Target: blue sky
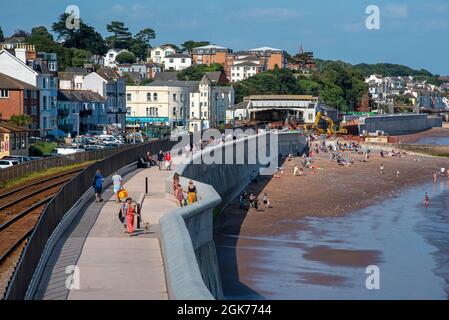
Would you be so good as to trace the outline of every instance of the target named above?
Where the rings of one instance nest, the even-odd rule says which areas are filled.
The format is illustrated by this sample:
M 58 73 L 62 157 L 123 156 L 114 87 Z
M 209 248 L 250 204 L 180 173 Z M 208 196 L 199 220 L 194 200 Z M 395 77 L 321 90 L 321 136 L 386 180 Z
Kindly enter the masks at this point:
M 26 0 L 15 0 L 7 3 L 2 3 L 0 13 L 0 24 L 6 36 L 18 28 L 29 30 L 34 26 L 41 25 L 49 27 L 68 5 L 76 4 L 81 9 L 81 19 L 97 28 L 103 35 L 107 35 L 105 25 L 112 20 L 120 20 L 126 23 L 134 33 L 145 27 L 150 27 L 156 30 L 158 38 L 153 41 L 153 45 L 170 42 L 178 44 L 188 40 L 208 40 L 215 44 L 239 50 L 263 46 L 282 48 L 291 53 L 297 52 L 301 42 L 306 50 L 314 51 L 317 57 L 325 59 L 338 59 L 353 63 L 364 62 L 368 63 L 387 62 L 404 64 L 416 68 L 425 68 L 432 72 L 444 75 L 449 75 L 449 0 L 398 0 L 394 1 L 380 0 L 189 0 L 156 1 L 150 0 L 76 0 L 69 1 L 51 0 L 30 1 Z M 376 5 L 380 8 L 381 22 L 381 30 L 369 30 L 365 28 L 365 10 L 368 5 Z

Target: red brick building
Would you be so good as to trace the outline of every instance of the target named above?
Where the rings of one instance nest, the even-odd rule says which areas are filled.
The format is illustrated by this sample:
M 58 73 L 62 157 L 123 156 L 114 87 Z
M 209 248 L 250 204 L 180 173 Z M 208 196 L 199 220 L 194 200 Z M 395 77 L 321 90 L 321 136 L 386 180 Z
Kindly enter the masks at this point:
M 25 114 L 31 116 L 31 123 L 29 127 L 32 135 L 38 135 L 39 121 L 39 92 L 37 88 L 29 84 L 0 73 L 0 109 L 1 119 L 6 120 L 10 120 L 13 115 L 21 116 Z

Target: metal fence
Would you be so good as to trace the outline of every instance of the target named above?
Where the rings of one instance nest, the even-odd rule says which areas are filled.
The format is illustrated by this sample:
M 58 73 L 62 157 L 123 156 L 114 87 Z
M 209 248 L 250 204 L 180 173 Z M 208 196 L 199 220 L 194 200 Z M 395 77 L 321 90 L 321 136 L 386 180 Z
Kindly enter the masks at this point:
M 89 166 L 65 185 L 46 207 L 41 215 L 35 228 L 29 239 L 15 270 L 12 278 L 8 286 L 5 299 L 10 300 L 20 300 L 24 299 L 27 289 L 47 243 L 51 235 L 60 222 L 63 217 L 69 210 L 92 185 L 93 177 L 97 169 L 102 171 L 103 176 L 109 176 L 117 170 L 125 166 L 137 161 L 139 157 L 143 156 L 149 151 L 152 155 L 156 154 L 161 150 L 166 151 L 170 150 L 177 142 L 166 139 L 128 147 L 124 150 L 110 156 Z M 108 156 L 100 153 L 99 158 Z
M 125 145 L 125 146 L 78 153 L 64 156 L 59 156 L 41 159 L 23 163 L 15 166 L 3 169 L 0 169 L 0 186 L 2 186 L 8 181 L 19 178 L 32 173 L 42 171 L 51 168 L 72 165 L 89 161 L 94 161 L 106 158 L 111 156 L 114 154 L 136 147 L 136 145 Z

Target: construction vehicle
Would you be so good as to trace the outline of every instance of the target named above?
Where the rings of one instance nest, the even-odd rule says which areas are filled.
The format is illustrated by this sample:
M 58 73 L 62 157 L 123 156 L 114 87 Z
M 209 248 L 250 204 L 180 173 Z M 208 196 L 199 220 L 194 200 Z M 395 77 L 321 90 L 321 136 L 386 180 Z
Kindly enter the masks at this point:
M 347 129 L 339 128 L 337 128 L 337 127 L 332 119 L 318 112 L 316 116 L 315 122 L 312 128 L 318 131 L 319 134 L 324 134 L 327 132 L 327 134 L 332 135 L 338 134 L 343 135 L 347 135 L 348 133 Z M 325 131 L 320 125 L 321 119 L 322 119 L 327 122 L 327 131 Z

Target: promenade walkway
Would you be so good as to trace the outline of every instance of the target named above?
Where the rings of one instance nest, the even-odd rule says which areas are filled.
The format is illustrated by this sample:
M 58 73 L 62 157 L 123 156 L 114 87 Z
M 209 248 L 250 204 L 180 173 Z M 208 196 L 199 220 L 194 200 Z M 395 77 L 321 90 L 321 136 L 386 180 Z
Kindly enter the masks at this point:
M 121 299 L 148 300 L 161 300 L 168 299 L 165 279 L 165 275 L 159 240 L 159 218 L 177 207 L 176 200 L 165 192 L 165 180 L 172 172 L 152 168 L 138 170 L 125 177 L 125 187 L 132 198 L 138 200 L 141 194 L 145 192 L 145 177 L 149 178 L 149 195 L 145 198 L 142 209 L 142 218 L 153 225 L 150 233 L 129 237 L 118 220 L 119 206 L 116 202 L 110 186 L 103 195 L 106 202 L 99 204 L 92 201 L 66 231 L 56 245 L 48 262 L 34 299 L 62 300 Z M 70 290 L 66 289 L 66 281 L 69 276 L 66 272 L 66 268 L 74 264 L 79 268 L 80 288 Z

